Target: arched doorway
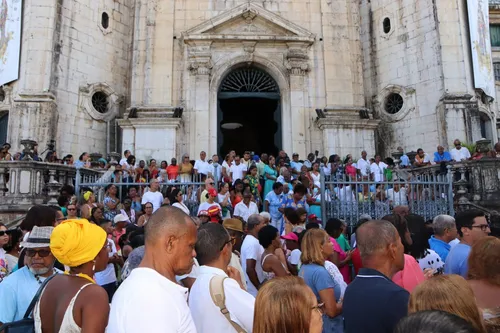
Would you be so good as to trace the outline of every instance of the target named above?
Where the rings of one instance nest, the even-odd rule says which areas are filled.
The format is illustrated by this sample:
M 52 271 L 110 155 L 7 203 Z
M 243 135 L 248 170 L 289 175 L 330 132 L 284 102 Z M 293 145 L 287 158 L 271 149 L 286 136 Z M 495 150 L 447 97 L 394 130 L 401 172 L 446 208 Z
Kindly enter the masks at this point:
M 275 154 L 280 150 L 282 145 L 281 112 L 281 98 L 279 88 L 275 80 L 266 72 L 256 67 L 239 67 L 228 73 L 219 86 L 217 104 L 218 150 L 222 157 L 230 150 L 235 150 L 239 155 L 246 151 L 252 151 L 258 154 L 266 153 Z

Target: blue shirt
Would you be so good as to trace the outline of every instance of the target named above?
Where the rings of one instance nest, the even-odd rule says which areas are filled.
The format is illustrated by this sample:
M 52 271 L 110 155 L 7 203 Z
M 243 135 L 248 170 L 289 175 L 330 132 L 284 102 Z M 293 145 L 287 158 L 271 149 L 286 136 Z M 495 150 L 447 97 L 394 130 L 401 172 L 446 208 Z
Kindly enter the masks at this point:
M 281 206 L 282 199 L 283 195 L 282 194 L 278 195 L 273 191 L 270 191 L 266 196 L 265 201 L 268 201 L 269 203 L 268 207 L 272 220 L 276 221 L 281 219 L 282 217 L 282 213 L 278 210 Z
M 439 239 L 436 239 L 434 235 L 428 240 L 428 241 L 430 248 L 436 252 L 439 255 L 443 262 L 445 262 L 448 255 L 450 251 L 451 247 L 449 244 Z
M 409 157 L 406 154 L 402 156 L 400 160 L 401 160 L 401 161 L 400 165 L 405 167 L 410 165 Z
M 6 323 L 22 319 L 29 305 L 40 286 L 39 282 L 35 278 L 34 274 L 32 274 L 27 266 L 25 266 L 8 276 L 0 285 L 0 322 Z
M 308 206 L 306 202 L 305 196 L 299 201 L 296 204 L 293 197 L 293 193 L 289 193 L 288 195 L 282 197 L 281 208 L 285 208 L 290 207 L 295 209 L 299 208 L 303 208 L 307 211 L 309 211 Z
M 310 287 L 317 298 L 319 304 L 321 301 L 319 291 L 331 288 L 334 290 L 336 303 L 340 300 L 341 290 L 340 285 L 333 279 L 324 266 L 321 266 L 317 264 L 306 264 L 301 266 L 299 276 L 303 278 L 306 284 Z M 343 322 L 341 314 L 333 318 L 332 318 L 324 314 L 323 317 L 323 333 L 343 333 Z
M 405 290 L 397 285 L 384 275 L 376 270 L 367 268 L 361 268 L 357 276 L 354 280 L 347 288 L 345 292 L 343 306 L 343 311 L 346 333 L 362 333 L 366 332 L 375 333 L 392 333 L 395 327 L 400 320 L 407 315 L 409 298 L 410 294 Z
M 468 258 L 471 248 L 469 245 L 463 243 L 459 243 L 451 250 L 445 262 L 445 271 L 444 269 L 445 274 L 455 274 L 460 275 L 465 278 L 466 278 L 468 270 Z
M 450 153 L 445 151 L 444 153 L 443 151 L 443 155 L 440 155 L 438 152 L 434 152 L 434 162 L 438 163 L 441 162 L 448 162 L 452 160 Z

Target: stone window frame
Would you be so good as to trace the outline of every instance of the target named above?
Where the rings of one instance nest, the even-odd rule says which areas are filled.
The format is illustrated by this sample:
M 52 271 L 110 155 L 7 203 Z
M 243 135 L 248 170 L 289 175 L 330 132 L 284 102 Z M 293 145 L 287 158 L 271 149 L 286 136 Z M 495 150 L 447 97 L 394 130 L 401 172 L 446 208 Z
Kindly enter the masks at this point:
M 395 21 L 394 19 L 394 15 L 391 13 L 384 13 L 380 18 L 378 25 L 380 33 L 381 38 L 389 39 L 394 33 L 396 29 Z M 384 27 L 383 23 L 386 18 L 390 19 L 391 28 L 389 32 L 387 33 L 384 32 Z
M 500 85 L 500 58 L 494 58 L 492 59 L 493 67 L 494 77 L 496 84 L 496 85 Z
M 119 115 L 119 106 L 121 102 L 121 97 L 117 95 L 115 91 L 106 83 L 95 83 L 79 87 L 79 97 L 80 101 L 79 105 L 81 109 L 85 110 L 90 117 L 95 120 L 102 121 L 109 121 L 115 118 Z M 97 92 L 103 92 L 108 96 L 109 108 L 107 112 L 103 113 L 100 112 L 95 109 L 92 103 L 92 96 Z
M 0 111 L 6 111 L 10 110 L 12 103 L 12 87 L 8 85 L 4 85 L 0 87 L 3 89 L 5 96 L 3 101 L 0 101 Z
M 113 10 L 105 6 L 99 6 L 98 10 L 97 11 L 95 20 L 96 20 L 97 25 L 103 34 L 104 35 L 110 34 L 113 30 L 113 26 L 114 22 L 112 14 Z M 108 27 L 104 28 L 101 23 L 102 17 L 103 12 L 106 12 L 109 18 L 108 23 Z
M 406 87 L 397 85 L 388 85 L 377 95 L 375 96 L 374 103 L 375 109 L 377 113 L 381 119 L 387 122 L 396 122 L 401 120 L 405 118 L 411 111 L 415 110 L 415 89 L 410 87 Z M 399 94 L 403 99 L 403 106 L 400 111 L 394 114 L 388 113 L 385 108 L 386 99 L 393 93 Z

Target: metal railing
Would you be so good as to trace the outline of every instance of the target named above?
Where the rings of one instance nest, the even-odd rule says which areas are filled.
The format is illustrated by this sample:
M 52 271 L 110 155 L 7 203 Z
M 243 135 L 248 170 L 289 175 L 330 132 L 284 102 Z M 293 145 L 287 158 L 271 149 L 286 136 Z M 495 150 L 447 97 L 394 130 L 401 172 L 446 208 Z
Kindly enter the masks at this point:
M 326 176 L 321 169 L 321 213 L 324 223 L 330 218 L 338 218 L 344 220 L 351 228 L 355 225 L 362 215 L 368 215 L 374 219 L 379 219 L 387 214 L 391 214 L 394 208 L 398 206 L 408 206 L 411 213 L 421 215 L 427 220 L 431 219 L 440 214 L 454 215 L 453 175 L 449 167 L 446 173 L 431 173 L 416 175 L 407 172 L 399 173 L 395 172 L 391 181 L 382 181 L 378 182 L 354 178 L 344 175 L 340 177 Z M 400 175 L 405 174 L 405 179 Z

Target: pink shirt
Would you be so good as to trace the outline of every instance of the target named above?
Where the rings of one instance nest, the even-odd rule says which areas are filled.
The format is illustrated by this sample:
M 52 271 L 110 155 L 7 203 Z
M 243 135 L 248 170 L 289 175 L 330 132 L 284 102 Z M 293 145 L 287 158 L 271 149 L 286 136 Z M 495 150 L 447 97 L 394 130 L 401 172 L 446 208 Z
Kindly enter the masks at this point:
M 338 243 L 334 238 L 330 237 L 330 241 L 332 242 L 334 251 L 338 253 L 339 255 L 339 261 L 343 261 L 346 257 L 347 256 Z M 350 269 L 348 264 L 347 264 L 342 267 L 339 267 L 339 271 L 340 271 L 344 279 L 344 280 L 348 285 L 351 281 L 350 276 Z
M 405 254 L 405 264 L 404 269 L 400 271 L 393 276 L 392 281 L 409 292 L 411 293 L 414 288 L 426 279 L 422 270 L 419 265 L 415 258 L 409 255 Z

